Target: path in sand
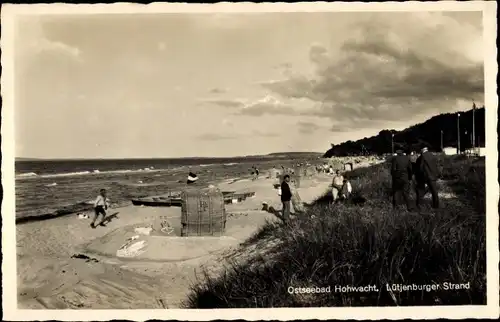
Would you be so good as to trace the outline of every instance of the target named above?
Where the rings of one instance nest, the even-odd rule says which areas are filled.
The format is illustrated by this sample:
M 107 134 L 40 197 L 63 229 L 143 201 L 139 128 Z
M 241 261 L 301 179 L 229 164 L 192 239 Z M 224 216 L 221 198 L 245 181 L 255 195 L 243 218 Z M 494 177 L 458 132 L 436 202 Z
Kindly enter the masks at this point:
M 106 227 L 90 228 L 88 219 L 80 219 L 75 215 L 39 222 L 34 222 L 16 226 L 18 283 L 18 305 L 20 309 L 51 308 L 133 309 L 174 308 L 179 307 L 188 294 L 190 285 L 195 282 L 202 266 L 208 269 L 220 268 L 223 262 L 222 254 L 236 248 L 268 220 L 278 220 L 275 216 L 261 210 L 263 201 L 280 210 L 279 197 L 273 187 L 274 179 L 262 179 L 257 181 L 243 180 L 219 185 L 220 190 L 255 191 L 257 196 L 239 204 L 227 205 L 228 218 L 225 236 L 221 238 L 147 236 L 148 244 L 145 252 L 133 259 L 116 258 L 116 251 L 127 238 L 136 234 L 132 228 L 142 226 L 160 216 L 168 217 L 170 222 L 180 222 L 180 208 L 155 208 L 130 206 L 111 210 L 117 215 Z M 326 190 L 331 179 L 325 176 L 301 181 L 299 192 L 304 203 L 312 201 Z M 72 258 L 73 254 L 83 254 L 96 260 Z

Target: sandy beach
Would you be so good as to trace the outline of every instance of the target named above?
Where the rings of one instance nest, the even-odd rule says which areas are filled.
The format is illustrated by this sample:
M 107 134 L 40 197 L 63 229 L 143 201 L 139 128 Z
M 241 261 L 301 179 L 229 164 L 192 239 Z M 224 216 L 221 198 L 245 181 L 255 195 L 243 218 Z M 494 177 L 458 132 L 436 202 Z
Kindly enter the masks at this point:
M 181 208 L 173 207 L 162 208 L 130 206 L 112 209 L 107 213 L 113 218 L 105 227 L 89 228 L 90 219 L 81 219 L 74 215 L 43 221 L 17 225 L 18 304 L 20 309 L 55 309 L 72 308 L 117 309 L 179 308 L 188 293 L 190 285 L 195 282 L 202 269 L 216 270 L 222 266 L 225 256 L 239 248 L 240 244 L 251 236 L 268 220 L 279 220 L 276 216 L 262 210 L 262 202 L 279 210 L 281 205 L 277 192 L 273 187 L 276 179 L 261 179 L 255 181 L 244 179 L 232 183 L 225 181 L 216 186 L 223 191 L 254 191 L 256 195 L 240 203 L 226 205 L 227 221 L 224 237 L 177 237 L 180 224 Z M 119 258 L 115 252 L 131 237 L 138 235 L 135 228 L 156 224 L 159 219 L 168 221 L 175 230 L 170 236 L 141 235 L 140 239 L 145 241 L 146 245 L 143 252 L 134 258 Z M 302 180 L 301 187 L 297 189 L 303 202 L 310 202 L 325 192 L 330 181 L 328 176 L 324 175 Z M 78 258 L 73 255 L 83 255 L 88 257 Z

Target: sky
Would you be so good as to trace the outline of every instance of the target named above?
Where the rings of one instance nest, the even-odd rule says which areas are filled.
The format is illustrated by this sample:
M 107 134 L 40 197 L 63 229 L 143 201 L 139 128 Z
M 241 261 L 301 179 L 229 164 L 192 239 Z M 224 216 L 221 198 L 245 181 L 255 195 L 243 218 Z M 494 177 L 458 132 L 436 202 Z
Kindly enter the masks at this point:
M 168 158 L 198 156 L 238 156 L 290 151 L 326 151 L 332 144 L 374 135 L 383 129 L 402 129 L 438 114 L 471 109 L 472 99 L 481 106 L 484 99 L 482 12 L 336 12 L 294 13 L 235 13 L 221 14 L 205 13 L 28 16 L 17 19 L 15 37 L 15 140 L 17 157 L 44 158 Z

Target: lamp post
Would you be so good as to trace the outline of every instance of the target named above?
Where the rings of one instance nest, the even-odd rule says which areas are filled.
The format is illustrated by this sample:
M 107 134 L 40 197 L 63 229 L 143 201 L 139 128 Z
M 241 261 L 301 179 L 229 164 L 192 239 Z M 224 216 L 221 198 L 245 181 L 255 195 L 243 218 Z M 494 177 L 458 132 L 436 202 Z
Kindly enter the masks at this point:
M 443 130 L 441 130 L 441 142 L 440 140 L 441 144 L 440 147 L 441 145 L 441 152 L 442 152 L 444 148 L 443 147 Z
M 394 133 L 391 133 L 391 149 L 393 155 L 394 153 Z
M 471 141 L 473 151 L 475 152 L 475 119 L 475 115 L 476 105 L 474 101 L 473 103 L 472 120 L 472 143 Z
M 460 123 L 460 113 L 458 113 L 457 116 L 457 154 L 460 154 Z
M 466 129 L 464 135 L 465 133 L 465 139 L 467 140 L 468 135 L 468 131 Z M 467 144 L 466 142 L 465 151 L 467 154 Z

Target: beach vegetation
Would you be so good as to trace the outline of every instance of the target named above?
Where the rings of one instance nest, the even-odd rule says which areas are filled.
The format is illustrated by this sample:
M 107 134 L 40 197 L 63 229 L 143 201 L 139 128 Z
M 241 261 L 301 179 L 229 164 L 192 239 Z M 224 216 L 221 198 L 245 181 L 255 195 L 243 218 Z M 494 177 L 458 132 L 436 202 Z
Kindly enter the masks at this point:
M 484 158 L 467 158 L 460 156 L 440 156 L 441 178 L 454 197 L 442 200 L 444 206 L 436 210 L 427 205 L 419 212 L 409 212 L 404 209 L 393 210 L 391 203 L 390 175 L 387 163 L 354 170 L 348 173 L 352 186 L 367 200 L 363 205 L 345 204 L 332 205 L 326 193 L 310 205 L 290 223 L 269 222 L 243 244 L 241 248 L 261 247 L 261 251 L 228 263 L 220 274 L 203 273 L 192 287 L 184 306 L 190 308 L 235 308 L 369 306 L 442 305 L 486 304 L 486 235 L 485 212 L 485 169 Z M 466 285 L 470 287 L 449 287 L 449 285 Z M 303 292 L 289 292 L 295 289 L 307 290 Z M 329 292 L 314 291 L 329 288 Z

